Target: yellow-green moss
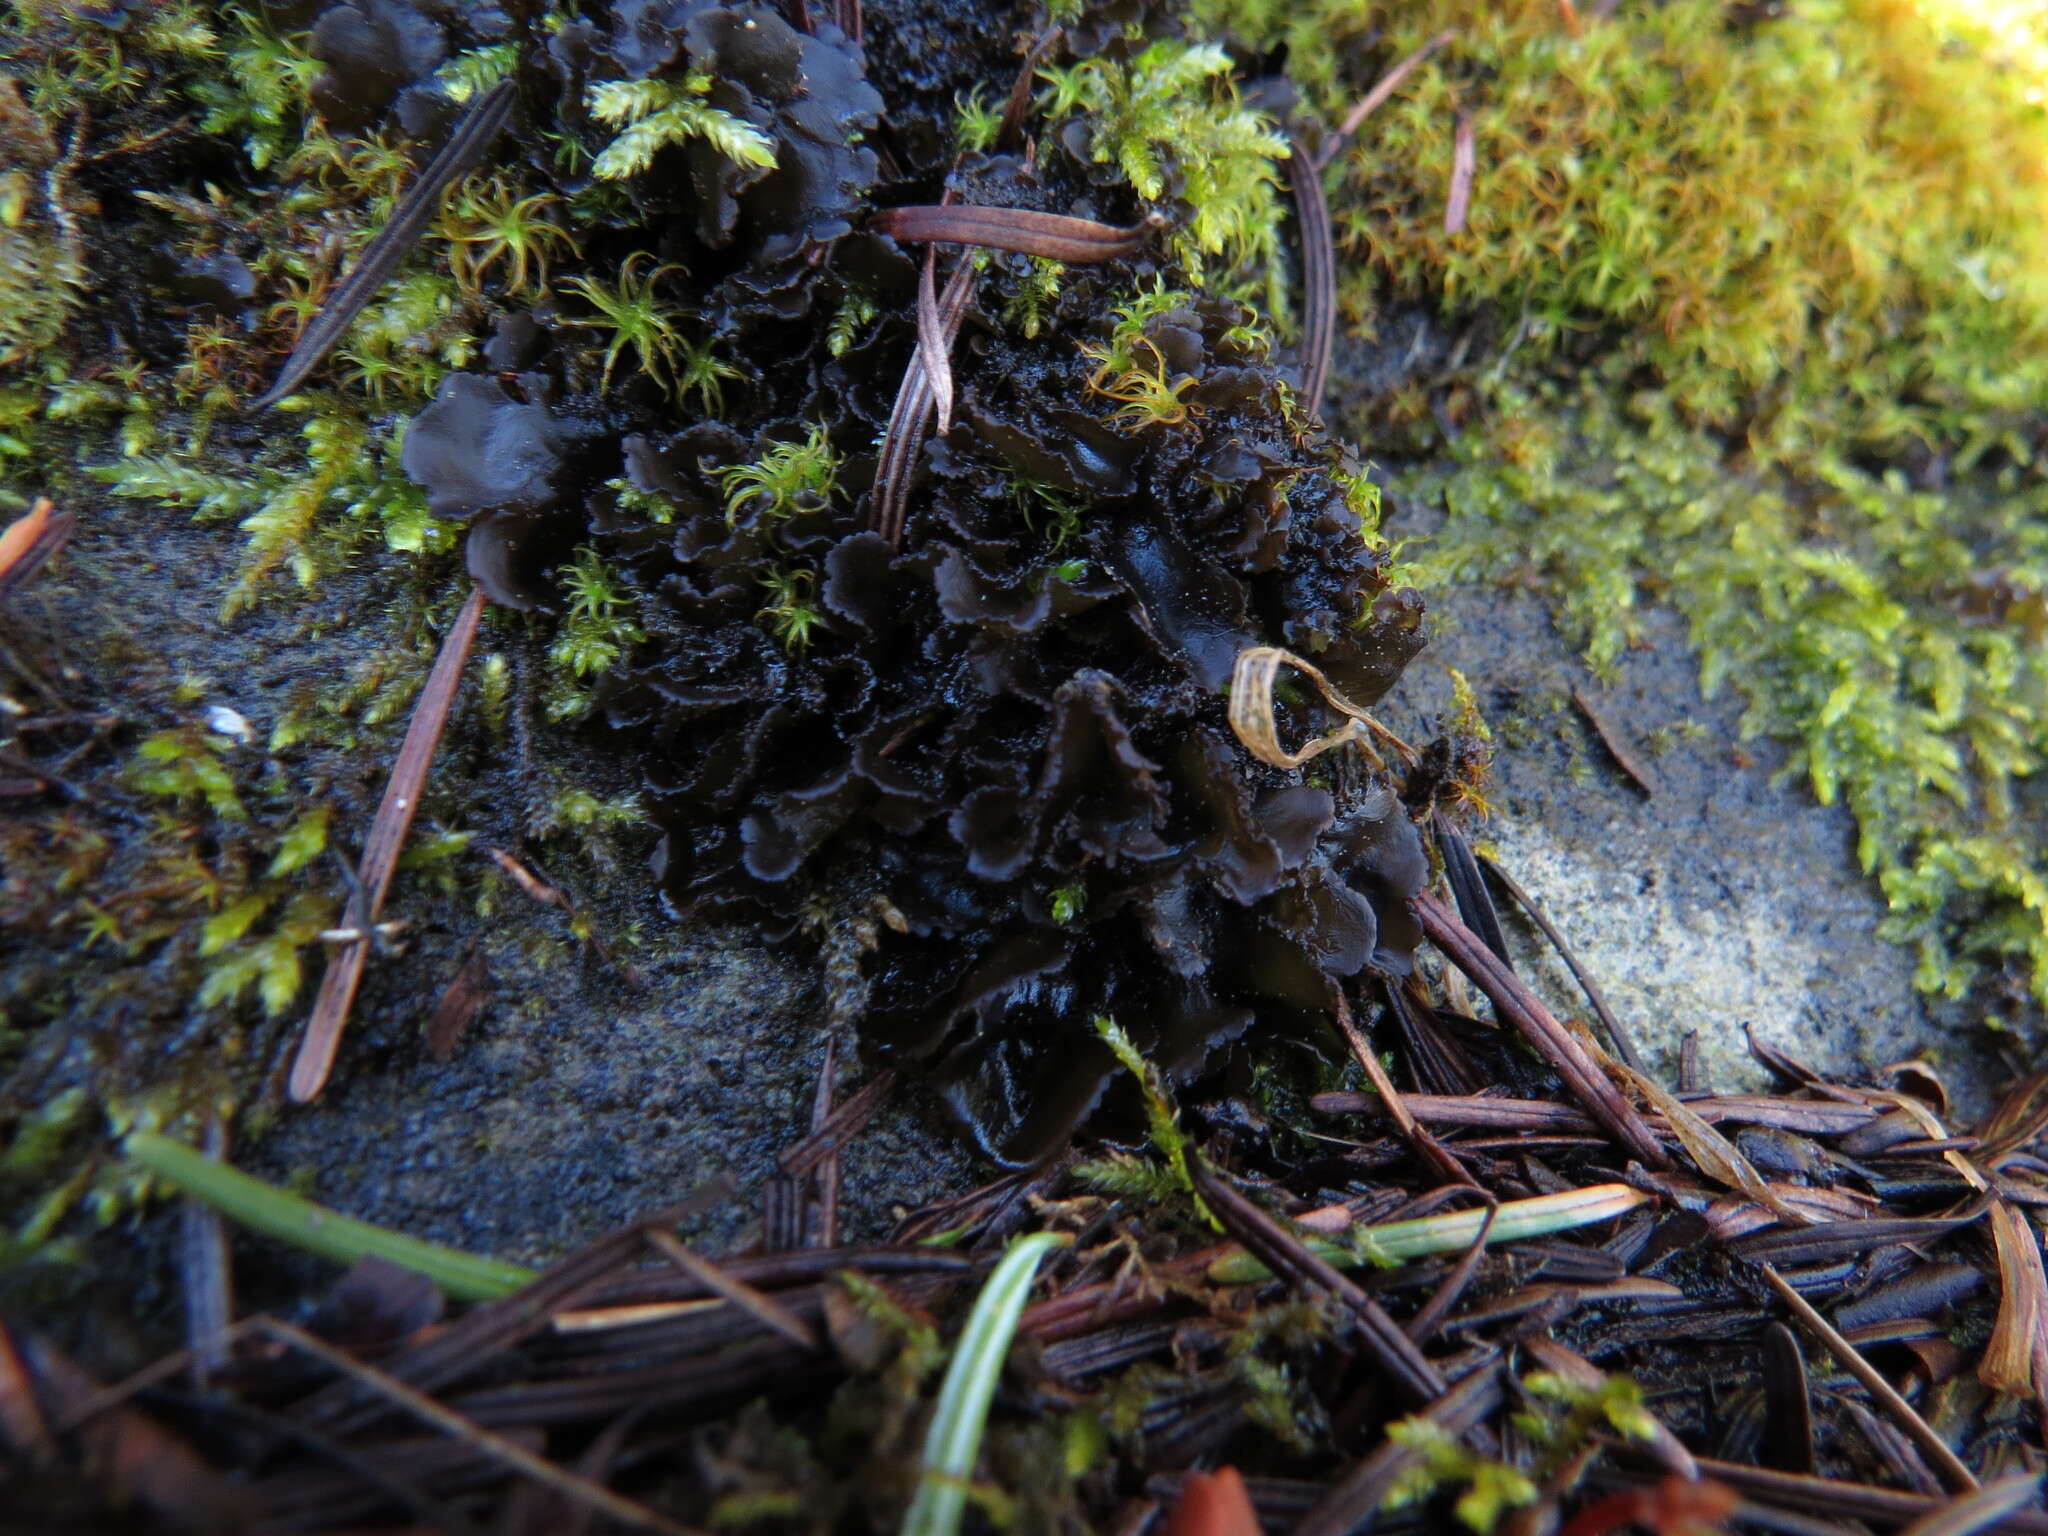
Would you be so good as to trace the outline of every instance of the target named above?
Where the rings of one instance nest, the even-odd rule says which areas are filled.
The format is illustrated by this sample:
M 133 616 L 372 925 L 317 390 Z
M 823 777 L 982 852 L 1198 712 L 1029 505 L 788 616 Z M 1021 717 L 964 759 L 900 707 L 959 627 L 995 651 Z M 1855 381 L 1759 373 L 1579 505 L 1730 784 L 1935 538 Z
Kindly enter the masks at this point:
M 1549 579 L 1564 623 L 1597 668 L 1611 664 L 1629 641 L 1639 599 L 1667 600 L 1688 618 L 1708 694 L 1733 683 L 1745 697 L 1744 729 L 1788 744 L 1787 773 L 1805 778 L 1822 801 L 1842 800 L 1858 818 L 1860 858 L 1880 880 L 1893 909 L 1886 931 L 1917 948 L 1922 986 L 1960 996 L 1984 962 L 2019 964 L 2038 992 L 2048 991 L 2048 874 L 2023 801 L 2048 748 L 2048 480 L 2018 465 L 1937 492 L 1913 489 L 1899 472 L 1860 468 L 1841 450 L 1817 450 L 1792 471 L 1729 465 L 1721 440 L 1683 422 L 1666 394 L 1626 391 L 1599 375 L 1577 385 L 1501 391 L 1492 408 L 1519 423 L 1509 457 L 1507 434 L 1475 435 L 1458 445 L 1458 466 L 1418 485 L 1443 496 L 1453 518 L 1420 563 L 1425 583 L 1538 573 Z
M 2048 365 L 2017 350 L 2048 335 L 2048 145 L 2037 70 L 1956 6 L 1917 0 L 1805 0 L 1782 16 L 1745 24 L 1718 0 L 1678 0 L 1568 27 L 1553 0 L 1440 0 L 1389 6 L 1338 0 L 1283 7 L 1274 0 L 1197 0 L 1196 13 L 1263 42 L 1289 42 L 1288 66 L 1333 122 L 1385 66 L 1445 28 L 1453 40 L 1365 123 L 1332 172 L 1333 218 L 1349 271 L 1342 289 L 1351 320 L 1367 324 L 1388 293 L 1507 308 L 1551 329 L 1596 320 L 1632 327 L 1671 388 L 1715 416 L 1745 412 L 1748 392 L 1790 373 L 1845 397 L 1843 425 L 1884 442 L 1950 425 L 1959 410 L 2022 407 L 2037 396 Z M 1476 157 L 1468 218 L 1456 234 L 1444 222 L 1460 113 L 1470 115 Z

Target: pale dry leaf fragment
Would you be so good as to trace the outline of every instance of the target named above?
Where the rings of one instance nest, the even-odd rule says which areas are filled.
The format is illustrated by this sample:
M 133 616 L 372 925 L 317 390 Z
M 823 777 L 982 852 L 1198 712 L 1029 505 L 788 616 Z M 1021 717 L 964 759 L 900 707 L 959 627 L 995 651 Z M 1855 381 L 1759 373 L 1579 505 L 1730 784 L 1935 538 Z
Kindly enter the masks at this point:
M 1466 224 L 1476 163 L 1474 121 L 1468 109 L 1459 114 L 1455 128 L 1453 165 L 1444 221 L 1444 234 L 1454 236 L 1461 232 Z
M 2048 1277 L 2044 1272 L 2039 1235 L 2022 1212 L 2002 1198 L 1994 1198 L 1989 1212 L 1997 1255 L 2001 1296 L 1996 1323 L 1978 1367 L 1978 1377 L 1988 1388 L 2016 1396 L 2030 1396 L 2036 1388 L 2035 1349 L 2043 1328 L 2048 1326 Z
M 1813 1216 L 1788 1204 L 1729 1139 L 1662 1084 L 1608 1055 L 1588 1030 L 1575 1023 L 1575 1031 L 1592 1055 L 1617 1083 L 1634 1088 L 1666 1121 L 1673 1134 L 1703 1174 L 1750 1197 L 1787 1223 L 1802 1226 L 1812 1224 Z
M 1372 744 L 1375 737 L 1393 746 L 1406 760 L 1415 761 L 1415 753 L 1405 742 L 1339 693 L 1315 665 L 1280 647 L 1258 646 L 1240 651 L 1233 671 L 1229 707 L 1230 725 L 1245 749 L 1260 761 L 1282 769 L 1298 768 L 1323 753 L 1346 744 L 1354 744 L 1375 767 L 1385 766 Z M 1299 670 L 1313 682 L 1325 703 L 1347 717 L 1341 728 L 1311 743 L 1297 753 L 1289 753 L 1279 742 L 1273 695 L 1280 668 L 1283 664 Z
M 917 302 L 917 349 L 923 361 L 933 401 L 937 433 L 943 437 L 950 430 L 954 397 L 954 385 L 950 360 L 951 340 L 939 308 L 935 280 L 937 249 L 931 246 L 920 268 Z

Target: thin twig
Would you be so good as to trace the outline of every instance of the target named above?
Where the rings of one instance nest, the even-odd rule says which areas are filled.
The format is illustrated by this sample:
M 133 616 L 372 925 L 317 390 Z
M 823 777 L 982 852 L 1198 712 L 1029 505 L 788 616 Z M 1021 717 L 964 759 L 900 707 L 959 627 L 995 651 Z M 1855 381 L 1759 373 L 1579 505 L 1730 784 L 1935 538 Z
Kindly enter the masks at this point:
M 416 705 L 358 867 L 363 909 L 352 926 L 366 931 L 376 923 L 459 684 L 486 600 L 482 587 L 474 587 L 446 637 Z M 362 978 L 370 947 L 365 937 L 341 943 L 332 954 L 289 1079 L 288 1092 L 292 1101 L 306 1103 L 319 1096 L 330 1074 L 342 1033 Z
M 477 98 L 447 141 L 407 191 L 391 217 L 301 335 L 270 388 L 246 407 L 252 413 L 267 409 L 297 389 L 333 347 L 427 227 L 448 187 L 475 167 L 509 120 L 515 101 L 516 83 L 509 78 Z
M 1837 1363 L 1854 1375 L 1951 1485 L 1959 1491 L 1975 1492 L 1980 1484 L 1951 1448 L 1899 1392 L 1767 1261 L 1758 1266 L 1767 1281 L 1799 1320 L 1831 1354 Z
M 379 1395 L 497 1461 L 632 1528 L 662 1532 L 667 1536 L 696 1536 L 691 1530 L 636 1502 L 561 1467 L 444 1406 L 384 1372 L 284 1322 L 267 1317 L 251 1319 L 254 1329 L 310 1354 Z
M 1394 93 L 1415 69 L 1454 38 L 1455 32 L 1446 30 L 1437 34 L 1390 69 L 1346 115 L 1334 133 L 1326 138 L 1318 157 L 1318 170 L 1327 165 L 1364 121 Z
M 1528 987 L 1434 894 L 1424 891 L 1409 902 L 1431 942 L 1486 993 L 1500 1013 L 1553 1066 L 1578 1102 L 1635 1156 L 1656 1169 L 1670 1166 L 1668 1157 L 1639 1112 L 1612 1085 L 1577 1040 L 1557 1020 Z

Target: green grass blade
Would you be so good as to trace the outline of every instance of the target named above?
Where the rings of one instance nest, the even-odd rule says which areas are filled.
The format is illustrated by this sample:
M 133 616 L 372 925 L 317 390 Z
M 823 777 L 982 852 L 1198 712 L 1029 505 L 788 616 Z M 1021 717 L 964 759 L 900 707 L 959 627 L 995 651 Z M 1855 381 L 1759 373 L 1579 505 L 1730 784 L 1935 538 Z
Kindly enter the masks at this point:
M 956 1536 L 965 1507 L 967 1487 L 978 1457 L 990 1404 L 1027 1296 L 1041 1260 L 1051 1250 L 1072 1241 L 1062 1233 L 1034 1233 L 1012 1243 L 984 1285 L 953 1352 L 925 1444 L 921 1482 L 901 1528 L 901 1536 Z
M 1339 1240 L 1303 1234 L 1310 1251 L 1341 1269 L 1369 1263 L 1383 1267 L 1468 1248 L 1478 1235 L 1485 1212 L 1479 1209 L 1355 1229 Z M 1644 1204 L 1650 1197 L 1626 1185 L 1608 1184 L 1500 1204 L 1488 1238 L 1489 1246 L 1560 1232 L 1608 1220 Z M 1245 1284 L 1271 1278 L 1266 1265 L 1240 1249 L 1219 1257 L 1208 1267 L 1208 1278 L 1219 1284 Z
M 369 1255 L 379 1257 L 431 1279 L 454 1299 L 484 1301 L 507 1295 L 533 1280 L 534 1270 L 474 1255 L 400 1234 L 345 1216 L 277 1188 L 167 1137 L 136 1131 L 123 1144 L 127 1160 L 179 1188 L 183 1192 L 252 1229 L 345 1264 Z

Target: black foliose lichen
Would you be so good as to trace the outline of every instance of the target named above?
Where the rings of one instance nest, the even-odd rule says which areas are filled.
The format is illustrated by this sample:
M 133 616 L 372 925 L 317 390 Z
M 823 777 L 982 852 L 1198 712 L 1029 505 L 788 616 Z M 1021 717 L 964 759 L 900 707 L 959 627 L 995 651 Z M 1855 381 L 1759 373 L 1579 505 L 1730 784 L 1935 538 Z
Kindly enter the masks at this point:
M 1387 592 L 1386 556 L 1367 539 L 1332 447 L 1295 405 L 1254 312 L 1190 285 L 1162 250 L 1055 274 L 1030 257 L 976 252 L 978 294 L 953 355 L 954 421 L 921 455 L 900 542 L 876 531 L 877 448 L 915 343 L 915 250 L 862 228 L 874 206 L 954 198 L 1134 224 L 1149 206 L 1074 133 L 1046 132 L 1024 152 L 951 155 L 926 93 L 891 120 L 848 38 L 819 21 L 807 33 L 753 0 L 622 0 L 562 27 L 528 59 L 524 103 L 597 142 L 589 101 L 637 131 L 635 172 L 585 239 L 582 292 L 624 307 L 602 273 L 636 273 L 661 303 L 633 323 L 643 371 L 605 387 L 620 345 L 598 357 L 605 321 L 552 310 L 501 323 L 493 346 L 516 376 L 455 375 L 410 428 L 404 462 L 440 516 L 477 517 L 471 566 L 508 601 L 533 602 L 536 570 L 585 542 L 630 586 L 647 639 L 602 681 L 597 720 L 643 763 L 661 887 L 678 912 L 735 916 L 781 934 L 857 912 L 874 927 L 860 1014 L 871 1047 L 926 1074 L 984 1151 L 1011 1164 L 1046 1157 L 1114 1090 L 1120 1069 L 1091 1026 L 1108 1015 L 1169 1074 L 1187 1079 L 1249 1031 L 1325 1020 L 1336 988 L 1370 969 L 1402 972 L 1419 937 L 1404 905 L 1427 874 L 1421 840 L 1392 788 L 1354 762 L 1306 779 L 1254 763 L 1227 725 L 1224 693 L 1240 650 L 1271 643 L 1301 652 L 1360 705 L 1383 695 L 1425 636 L 1413 594 Z M 1129 60 L 1151 24 L 1137 10 L 1066 42 Z M 1323 729 L 1320 706 L 1282 700 L 1282 721 L 1307 735 Z M 1000 48 L 962 38 L 959 56 L 981 64 L 1005 87 Z

